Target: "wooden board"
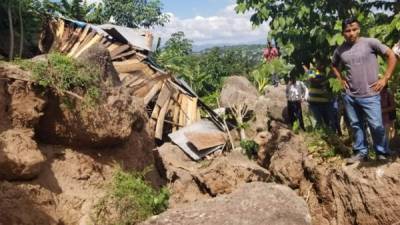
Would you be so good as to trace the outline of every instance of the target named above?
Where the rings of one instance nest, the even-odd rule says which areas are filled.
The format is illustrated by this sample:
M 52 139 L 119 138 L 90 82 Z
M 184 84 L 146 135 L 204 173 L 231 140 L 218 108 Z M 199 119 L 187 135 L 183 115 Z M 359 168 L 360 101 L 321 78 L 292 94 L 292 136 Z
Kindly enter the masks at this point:
M 112 56 L 112 60 L 120 59 L 121 58 L 128 57 L 137 53 L 136 52 L 135 50 L 131 50 L 120 54 L 113 57 Z
M 168 83 L 164 83 L 164 84 L 161 89 L 160 94 L 158 96 L 156 104 L 161 107 L 163 106 L 168 99 L 170 99 L 171 95 L 172 95 L 172 91 Z
M 143 70 L 145 69 L 147 65 L 143 63 L 139 62 L 141 61 L 135 58 L 136 59 L 132 59 L 119 62 L 113 62 L 113 64 L 116 70 L 120 73 L 124 73 L 133 72 L 139 70 Z
M 189 141 L 191 143 L 195 146 L 198 151 L 206 150 L 207 149 L 218 146 L 223 145 L 226 143 L 226 138 L 224 133 L 219 131 L 199 132 L 192 131 L 190 132 L 185 132 L 184 134 Z
M 77 53 L 85 46 L 95 37 L 96 33 L 93 29 L 92 31 L 90 31 L 79 45 L 78 48 L 75 53 L 71 55 L 71 56 L 75 58 L 77 57 Z
M 62 19 L 58 20 L 57 25 L 57 31 L 55 37 L 55 42 L 54 40 L 53 44 L 51 48 L 53 49 L 54 48 L 59 48 L 57 47 L 61 44 L 61 40 L 64 34 L 65 26 L 64 20 L 60 20 Z
M 116 43 L 112 43 L 107 49 L 111 52 L 112 51 L 120 46 L 120 44 Z
M 187 115 L 186 112 L 187 100 L 186 96 L 183 94 L 182 94 L 180 99 L 179 106 L 180 107 L 179 116 L 178 124 L 183 127 L 186 125 L 186 119 Z
M 174 98 L 175 101 L 173 113 L 172 122 L 179 125 L 179 115 L 180 109 L 179 102 L 181 98 L 182 95 L 178 93 L 176 98 Z M 174 126 L 173 128 L 173 132 L 177 130 L 178 129 L 180 128 L 178 126 Z
M 130 46 L 127 44 L 123 44 L 125 45 L 122 45 L 116 48 L 111 51 L 110 52 L 111 57 L 113 57 L 124 52 L 129 49 L 130 49 Z
M 93 40 L 91 40 L 77 52 L 75 56 L 76 58 L 78 57 L 86 50 L 96 43 L 98 43 L 100 40 L 102 36 L 101 36 L 97 34 L 91 39 Z
M 73 46 L 79 39 L 79 37 L 82 31 L 83 30 L 79 27 L 80 28 L 75 29 L 69 39 L 64 45 L 63 47 L 62 45 L 61 52 L 69 52 Z
M 170 99 L 168 99 L 161 108 L 157 120 L 155 132 L 155 138 L 162 140 L 164 124 L 165 116 L 167 112 L 169 104 Z
M 157 82 L 157 84 L 153 86 L 151 90 L 146 95 L 144 98 L 144 105 L 147 106 L 148 104 L 160 90 L 162 86 L 162 82 Z
M 90 29 L 90 26 L 86 25 L 84 29 L 80 35 L 78 40 L 74 45 L 68 54 L 68 56 L 72 57 L 76 52 L 78 49 L 80 45 L 84 40 L 88 34 Z

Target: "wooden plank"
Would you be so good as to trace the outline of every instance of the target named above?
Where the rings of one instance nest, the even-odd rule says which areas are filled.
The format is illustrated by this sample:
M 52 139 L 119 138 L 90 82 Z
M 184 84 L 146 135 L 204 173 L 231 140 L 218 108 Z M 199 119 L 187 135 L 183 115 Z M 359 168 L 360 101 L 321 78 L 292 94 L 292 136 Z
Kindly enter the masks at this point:
M 125 45 L 122 45 L 116 48 L 111 51 L 110 52 L 111 57 L 113 57 L 117 55 L 122 53 L 131 48 L 128 44 L 123 44 Z
M 119 62 L 113 62 L 113 64 L 115 68 L 119 73 L 123 73 L 132 72 L 138 70 L 144 70 L 147 65 L 143 63 L 139 62 L 141 61 L 137 59 L 132 59 L 123 61 Z
M 151 119 L 155 119 L 156 120 L 157 119 L 161 108 L 160 107 L 156 105 L 154 108 L 150 117 Z
M 58 48 L 59 44 L 60 46 L 61 40 L 64 34 L 65 26 L 64 20 L 59 19 L 57 22 L 57 31 L 55 36 L 55 40 L 54 40 L 51 48 L 53 49 L 54 48 Z
M 185 95 L 181 94 L 181 98 L 179 104 L 180 109 L 179 113 L 179 117 L 178 124 L 183 127 L 186 125 L 186 111 L 187 99 Z
M 78 29 L 75 29 L 67 42 L 67 43 L 63 44 L 65 45 L 63 47 L 62 45 L 61 52 L 69 52 L 69 51 L 78 40 L 82 30 L 81 28 L 76 28 Z
M 71 55 L 72 57 L 76 58 L 77 53 L 85 46 L 95 37 L 96 33 L 96 32 L 92 30 L 93 31 L 90 31 L 79 45 L 77 50 L 76 51 L 73 55 Z
M 169 85 L 166 83 L 165 82 L 161 89 L 160 94 L 158 96 L 156 104 L 160 106 L 161 107 L 163 106 L 168 99 L 170 99 L 170 98 L 172 94 L 172 92 Z
M 74 55 L 78 49 L 80 45 L 84 40 L 88 34 L 90 29 L 90 26 L 86 25 L 79 37 L 78 41 L 76 42 L 68 54 L 69 57 L 70 55 L 70 57 Z
M 191 111 L 193 103 L 193 99 L 189 96 L 187 96 L 185 95 L 187 101 L 186 102 L 186 119 L 185 124 L 187 125 L 191 124 L 192 121 L 191 120 L 192 112 Z
M 67 25 L 64 29 L 64 31 L 59 43 L 58 42 L 57 49 L 60 50 L 61 50 L 62 47 L 67 41 L 71 35 L 72 34 L 72 30 L 71 25 Z
M 106 40 L 104 44 L 104 47 L 108 49 L 108 47 L 113 43 L 111 42 L 107 40 Z
M 126 52 L 125 52 L 121 54 L 117 55 L 113 57 L 112 56 L 112 60 L 120 59 L 121 58 L 130 56 L 134 54 L 136 54 L 136 50 L 131 50 Z
M 190 97 L 191 101 L 191 103 L 188 114 L 189 114 L 190 118 L 188 119 L 190 120 L 189 124 L 190 124 L 194 123 L 197 119 L 197 104 L 198 98 L 194 97 Z
M 153 98 L 160 90 L 162 86 L 162 82 L 157 82 L 157 84 L 153 86 L 151 90 L 149 92 L 144 98 L 144 105 L 147 106 L 148 104 Z
M 155 138 L 162 140 L 162 139 L 164 124 L 165 115 L 166 115 L 169 104 L 170 99 L 167 99 L 167 100 L 161 108 L 157 120 L 155 132 Z
M 176 92 L 173 97 L 174 103 L 172 113 L 172 122 L 177 125 L 174 125 L 173 128 L 173 132 L 179 129 L 179 109 L 180 111 L 179 102 L 180 94 L 177 92 Z
M 191 132 L 185 132 L 184 134 L 189 141 L 191 143 L 195 146 L 198 151 L 205 150 L 214 147 L 218 146 L 223 145 L 226 143 L 226 138 L 224 133 L 220 131 L 199 132 L 195 132 L 193 131 Z
M 120 46 L 120 44 L 116 43 L 112 43 L 107 49 L 111 52 L 112 51 Z
M 96 34 L 94 38 L 91 39 L 93 40 L 91 40 L 77 52 L 75 56 L 76 58 L 78 57 L 86 50 L 96 43 L 98 43 L 99 40 L 100 42 L 101 36 L 97 34 Z
M 134 91 L 134 95 L 139 97 L 143 97 L 142 98 L 150 91 L 151 87 L 150 85 L 144 85 L 138 89 Z
M 118 74 L 120 81 L 124 83 L 124 80 L 128 78 L 128 77 L 132 75 L 129 73 L 120 73 Z

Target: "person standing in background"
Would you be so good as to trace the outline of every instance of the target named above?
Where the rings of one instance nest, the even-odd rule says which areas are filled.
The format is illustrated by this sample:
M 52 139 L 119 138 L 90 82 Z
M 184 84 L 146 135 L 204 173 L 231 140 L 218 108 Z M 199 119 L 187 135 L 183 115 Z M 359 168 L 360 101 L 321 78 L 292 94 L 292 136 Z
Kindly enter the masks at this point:
M 392 93 L 388 88 L 386 85 L 380 92 L 381 100 L 382 116 L 383 124 L 385 128 L 385 132 L 387 140 L 387 147 L 389 147 L 390 141 L 394 138 L 395 134 L 395 126 L 394 128 L 396 117 L 396 107 L 394 97 Z
M 298 120 L 300 128 L 305 132 L 305 128 L 302 113 L 301 102 L 307 99 L 308 97 L 308 90 L 304 83 L 295 79 L 297 78 L 293 75 L 292 75 L 287 85 L 286 90 L 287 104 L 289 120 L 290 125 L 293 126 L 294 122 Z

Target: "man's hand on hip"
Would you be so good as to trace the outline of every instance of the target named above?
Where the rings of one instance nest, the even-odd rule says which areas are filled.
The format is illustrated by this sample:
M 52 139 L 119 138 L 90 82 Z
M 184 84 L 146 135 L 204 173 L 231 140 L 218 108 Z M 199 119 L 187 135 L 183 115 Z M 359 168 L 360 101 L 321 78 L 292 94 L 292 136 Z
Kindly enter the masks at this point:
M 380 92 L 387 84 L 388 80 L 387 82 L 387 79 L 384 77 L 380 79 L 371 85 L 372 90 L 376 92 Z

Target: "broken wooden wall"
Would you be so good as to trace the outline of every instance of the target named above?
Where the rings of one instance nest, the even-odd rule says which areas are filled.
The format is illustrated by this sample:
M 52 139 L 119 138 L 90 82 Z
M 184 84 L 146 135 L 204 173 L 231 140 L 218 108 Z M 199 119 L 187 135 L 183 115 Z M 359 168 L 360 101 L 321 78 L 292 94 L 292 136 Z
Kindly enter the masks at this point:
M 161 140 L 167 132 L 175 131 L 192 123 L 200 119 L 200 109 L 198 106 L 198 98 L 182 89 L 173 76 L 155 67 L 148 59 L 148 52 L 136 46 L 129 43 L 123 43 L 116 41 L 110 36 L 96 31 L 92 25 L 88 24 L 78 24 L 71 21 L 59 18 L 49 22 L 54 38 L 50 49 L 59 51 L 71 57 L 76 58 L 80 56 L 85 50 L 98 43 L 109 50 L 114 67 L 119 74 L 120 79 L 125 86 L 133 88 L 135 96 L 142 97 L 146 106 L 150 111 L 151 124 L 153 125 L 155 132 L 155 137 Z

